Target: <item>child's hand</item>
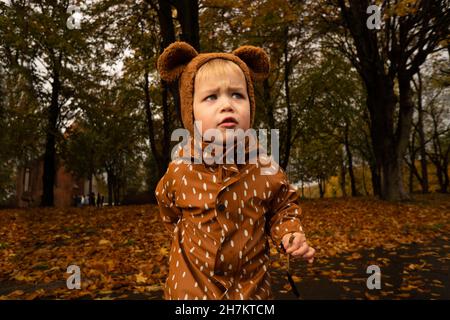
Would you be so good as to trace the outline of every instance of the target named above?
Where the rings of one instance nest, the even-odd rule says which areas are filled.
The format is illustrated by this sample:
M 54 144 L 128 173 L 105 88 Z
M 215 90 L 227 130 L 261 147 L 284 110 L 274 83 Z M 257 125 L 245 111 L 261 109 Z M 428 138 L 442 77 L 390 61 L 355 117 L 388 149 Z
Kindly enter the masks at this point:
M 298 232 L 293 233 L 289 233 L 283 236 L 282 243 L 285 249 L 287 254 L 291 254 L 294 257 L 301 257 L 311 263 L 313 262 L 315 253 L 315 249 L 311 247 L 307 244 L 305 234 Z M 291 244 L 289 244 L 291 236 L 294 238 Z

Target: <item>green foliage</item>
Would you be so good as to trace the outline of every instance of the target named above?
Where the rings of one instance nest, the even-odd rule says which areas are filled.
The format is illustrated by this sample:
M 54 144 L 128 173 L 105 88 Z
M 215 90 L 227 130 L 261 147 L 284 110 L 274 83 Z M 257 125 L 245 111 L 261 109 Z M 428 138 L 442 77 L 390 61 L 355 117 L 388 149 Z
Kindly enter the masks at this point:
M 66 26 L 68 1 L 15 1 L 11 7 L 0 4 L 0 148 L 0 200 L 14 192 L 15 168 L 42 155 L 48 130 L 48 110 L 52 95 L 51 87 L 56 71 L 61 81 L 57 130 L 57 151 L 63 158 L 67 167 L 77 176 L 84 177 L 108 172 L 123 194 L 152 190 L 158 180 L 158 164 L 149 143 L 150 133 L 149 120 L 153 121 L 153 135 L 156 141 L 156 153 L 163 153 L 164 118 L 161 83 L 156 70 L 156 62 L 161 50 L 161 28 L 158 14 L 159 2 L 155 0 L 141 0 L 129 2 L 114 0 L 97 1 L 82 7 L 83 18 L 80 29 L 69 30 Z M 199 4 L 200 44 L 201 52 L 224 51 L 229 52 L 244 44 L 262 46 L 271 58 L 271 73 L 265 87 L 261 84 L 255 86 L 257 108 L 255 127 L 271 129 L 269 123 L 279 129 L 283 147 L 291 146 L 290 166 L 294 180 L 313 181 L 336 176 L 346 156 L 342 146 L 348 142 L 355 159 L 373 163 L 369 116 L 365 105 L 366 94 L 358 72 L 347 60 L 355 59 L 353 46 L 334 1 L 316 1 L 260 0 L 256 1 L 200 0 Z M 424 100 L 448 86 L 448 59 L 442 59 L 428 79 Z M 415 11 L 418 1 L 399 1 L 385 12 L 385 19 L 410 19 L 421 12 Z M 287 141 L 287 107 L 285 73 L 288 73 L 292 119 L 291 141 Z M 446 112 L 436 116 L 441 134 L 434 141 L 445 149 L 449 139 L 445 134 Z M 181 126 L 174 109 L 174 101 L 169 93 L 168 103 L 169 131 Z M 180 37 L 181 13 L 171 10 L 177 41 Z M 426 122 L 427 139 L 432 143 L 433 123 L 431 115 Z M 385 33 L 381 32 L 376 35 L 383 41 Z M 441 111 L 442 100 L 436 100 Z

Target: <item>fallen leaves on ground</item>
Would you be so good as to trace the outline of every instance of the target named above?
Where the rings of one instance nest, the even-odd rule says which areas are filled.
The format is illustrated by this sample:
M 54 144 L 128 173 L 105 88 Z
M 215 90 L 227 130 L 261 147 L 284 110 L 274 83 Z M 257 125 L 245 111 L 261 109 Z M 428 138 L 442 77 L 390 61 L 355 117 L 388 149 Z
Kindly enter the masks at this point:
M 4 210 L 0 211 L 0 299 L 77 299 L 114 299 L 127 298 L 131 294 L 150 295 L 162 289 L 167 273 L 171 237 L 161 224 L 156 205 L 126 206 L 99 209 L 90 207 L 85 208 L 51 209 L 45 208 Z M 303 226 L 309 242 L 317 250 L 316 259 L 328 259 L 347 252 L 346 260 L 353 261 L 361 259 L 359 250 L 378 247 L 393 249 L 402 244 L 415 242 L 420 244 L 438 237 L 448 239 L 450 224 L 450 196 L 427 195 L 414 202 L 406 203 L 390 203 L 370 198 L 327 199 L 301 201 Z M 81 271 L 81 290 L 69 290 L 65 284 L 70 274 L 66 272 L 69 265 L 78 265 Z M 432 267 L 420 260 L 405 267 L 404 271 L 409 272 Z M 338 279 L 342 274 L 340 270 L 323 270 L 321 276 Z M 405 283 L 400 294 L 405 296 L 420 284 L 412 282 Z M 285 269 L 285 259 L 271 263 L 273 268 Z M 432 256 L 433 252 L 424 252 L 421 257 Z M 389 258 L 384 258 L 377 263 L 389 263 Z M 293 279 L 298 284 L 302 279 L 294 275 Z M 278 254 L 272 245 L 271 256 Z M 366 294 L 365 298 L 374 299 L 373 294 Z M 290 290 L 287 285 L 283 290 Z
M 123 292 L 141 293 L 159 291 L 167 273 L 168 251 L 171 239 L 160 222 L 156 205 L 118 207 L 98 209 L 90 207 L 84 208 L 54 209 L 4 210 L 0 211 L 0 238 L 3 244 L 0 250 L 0 283 L 15 281 L 30 285 L 29 290 L 16 290 L 3 296 L 3 298 L 35 299 L 40 297 L 66 299 L 83 297 L 96 298 L 98 294 L 103 295 L 113 293 L 118 296 Z M 66 286 L 66 281 L 71 274 L 66 272 L 69 265 L 77 265 L 81 271 L 81 290 L 69 290 Z M 53 283 L 61 284 L 55 289 L 32 290 L 34 285 Z M 2 293 L 0 288 L 0 299 Z
M 317 251 L 317 257 L 325 256 L 330 257 L 346 252 L 355 252 L 348 259 L 359 259 L 360 255 L 356 251 L 367 248 L 382 247 L 386 249 L 391 249 L 396 247 L 400 244 L 415 242 L 420 243 L 442 236 L 448 239 L 450 232 L 450 195 L 431 194 L 429 195 L 415 195 L 418 200 L 408 203 L 391 203 L 371 198 L 351 198 L 312 200 L 307 200 L 302 203 L 303 217 L 303 224 L 306 235 L 310 243 Z

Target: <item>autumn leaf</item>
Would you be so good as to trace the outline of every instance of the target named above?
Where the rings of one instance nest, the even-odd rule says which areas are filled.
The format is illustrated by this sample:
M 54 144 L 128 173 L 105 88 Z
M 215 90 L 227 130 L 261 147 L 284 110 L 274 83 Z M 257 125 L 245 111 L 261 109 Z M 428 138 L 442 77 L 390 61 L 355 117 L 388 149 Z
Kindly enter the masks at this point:
M 163 256 L 167 256 L 168 254 L 168 249 L 164 247 L 161 247 L 159 253 Z
M 271 266 L 274 268 L 280 268 L 281 266 L 281 264 L 276 260 L 272 262 Z
M 105 245 L 111 245 L 111 241 L 105 239 L 101 239 L 98 243 L 100 246 Z
M 136 282 L 139 283 L 146 283 L 148 278 L 147 277 L 142 274 L 144 273 L 140 273 L 136 275 Z

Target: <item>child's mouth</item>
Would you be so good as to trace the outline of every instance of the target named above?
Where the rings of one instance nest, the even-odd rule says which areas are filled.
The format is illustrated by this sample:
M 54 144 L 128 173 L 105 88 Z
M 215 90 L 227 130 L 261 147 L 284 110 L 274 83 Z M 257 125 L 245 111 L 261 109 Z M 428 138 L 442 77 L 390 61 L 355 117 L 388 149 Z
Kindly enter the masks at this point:
M 232 128 L 236 126 L 238 122 L 234 117 L 227 117 L 222 120 L 222 121 L 219 125 L 219 126 L 227 128 Z
M 219 126 L 225 127 L 228 128 L 234 128 L 237 124 L 234 122 L 223 122 L 225 123 L 221 123 Z

